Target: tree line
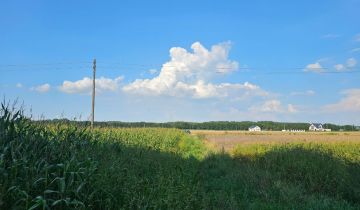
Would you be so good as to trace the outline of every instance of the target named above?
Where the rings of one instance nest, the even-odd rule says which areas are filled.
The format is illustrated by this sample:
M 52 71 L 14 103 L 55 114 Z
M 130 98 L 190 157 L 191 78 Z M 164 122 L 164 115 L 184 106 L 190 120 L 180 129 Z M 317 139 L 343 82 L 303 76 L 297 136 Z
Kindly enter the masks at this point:
M 121 128 L 144 127 L 155 127 L 172 128 L 185 129 L 208 130 L 248 130 L 249 127 L 255 125 L 259 126 L 263 130 L 270 131 L 293 130 L 308 130 L 310 124 L 301 122 L 296 123 L 288 122 L 259 121 L 255 122 L 251 121 L 220 121 L 198 122 L 182 122 L 184 121 L 158 123 L 154 122 L 132 122 L 110 121 L 99 122 L 94 122 L 94 126 L 101 127 L 117 127 Z M 339 125 L 328 123 L 323 124 L 324 128 L 330 129 L 333 131 L 356 131 L 360 130 L 360 126 L 348 125 Z M 73 121 L 66 119 L 55 119 L 53 120 L 46 120 L 41 122 L 49 123 L 66 122 L 70 122 L 86 126 L 91 123 L 88 121 Z

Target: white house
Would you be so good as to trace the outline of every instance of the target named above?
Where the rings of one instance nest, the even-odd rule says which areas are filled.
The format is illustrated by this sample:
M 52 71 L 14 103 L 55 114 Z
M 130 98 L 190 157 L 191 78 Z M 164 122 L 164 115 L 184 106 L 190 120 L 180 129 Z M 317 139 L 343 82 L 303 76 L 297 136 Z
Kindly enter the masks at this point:
M 325 131 L 325 129 L 324 129 L 322 124 L 320 123 L 311 123 L 309 127 L 309 131 Z
M 247 130 L 252 131 L 261 131 L 261 128 L 258 126 L 252 125 L 254 126 L 249 127 L 249 129 Z

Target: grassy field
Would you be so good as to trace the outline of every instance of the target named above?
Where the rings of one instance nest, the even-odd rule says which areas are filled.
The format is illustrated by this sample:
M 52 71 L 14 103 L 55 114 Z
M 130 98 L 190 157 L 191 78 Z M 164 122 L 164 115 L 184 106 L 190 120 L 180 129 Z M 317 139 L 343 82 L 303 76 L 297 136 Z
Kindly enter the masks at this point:
M 360 209 L 360 144 L 355 141 L 334 141 L 330 144 L 323 142 L 312 143 L 296 142 L 288 144 L 238 144 L 226 152 L 218 150 L 204 139 L 204 135 L 189 135 L 177 129 L 145 128 L 129 129 L 98 128 L 92 131 L 72 124 L 45 125 L 35 124 L 22 116 L 21 112 L 10 112 L 5 106 L 0 111 L 0 209 Z

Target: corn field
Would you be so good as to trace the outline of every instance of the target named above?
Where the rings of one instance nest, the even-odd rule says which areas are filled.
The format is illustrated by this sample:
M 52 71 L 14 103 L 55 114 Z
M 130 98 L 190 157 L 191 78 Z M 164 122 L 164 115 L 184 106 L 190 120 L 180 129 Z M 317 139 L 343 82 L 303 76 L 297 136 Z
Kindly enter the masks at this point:
M 360 209 L 360 144 L 352 143 L 337 146 L 315 145 L 310 146 L 301 144 L 282 146 L 252 145 L 245 147 L 238 146 L 230 153 L 214 151 L 199 138 L 177 129 L 147 128 L 96 128 L 92 130 L 69 123 L 61 123 L 54 125 L 35 123 L 24 116 L 22 111 L 11 109 L 3 103 L 0 112 L 0 209 Z
M 21 111 L 12 112 L 2 104 L 0 126 L 0 209 L 105 209 L 121 207 L 128 208 L 155 207 L 152 203 L 154 198 L 164 198 L 157 201 L 157 207 L 178 205 L 167 198 L 176 193 L 177 183 L 185 184 L 192 189 L 192 183 L 183 181 L 192 179 L 193 174 L 185 173 L 181 176 L 177 175 L 186 165 L 179 164 L 184 156 L 177 156 L 185 146 L 188 137 L 180 130 L 172 129 L 97 129 L 92 132 L 86 129 L 71 125 L 60 124 L 56 126 L 35 125 L 28 119 L 23 116 Z M 194 155 L 200 158 L 201 152 Z M 167 177 L 161 176 L 165 173 Z M 188 157 L 192 156 L 188 152 Z

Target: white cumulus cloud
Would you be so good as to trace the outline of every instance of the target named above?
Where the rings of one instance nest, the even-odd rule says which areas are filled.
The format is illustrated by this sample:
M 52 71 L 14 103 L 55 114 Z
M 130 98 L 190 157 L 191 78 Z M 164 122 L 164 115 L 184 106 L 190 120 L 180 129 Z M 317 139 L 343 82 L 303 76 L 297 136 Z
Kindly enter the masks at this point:
M 248 82 L 241 84 L 224 83 L 218 84 L 206 83 L 200 79 L 196 84 L 188 84 L 181 82 L 177 83 L 174 89 L 175 93 L 179 96 L 183 96 L 190 95 L 195 98 L 223 97 L 227 97 L 230 96 L 234 97 L 238 97 L 242 95 L 251 94 L 261 96 L 265 96 L 268 94 L 264 91 L 263 91 L 257 86 Z
M 22 83 L 17 83 L 16 86 L 16 88 L 22 88 L 23 87 Z
M 288 104 L 288 106 L 287 111 L 291 113 L 295 113 L 298 112 L 297 108 L 293 105 L 292 104 Z
M 360 89 L 349 89 L 342 92 L 342 94 L 346 96 L 336 103 L 324 106 L 324 110 L 330 112 L 360 112 Z
M 30 88 L 31 91 L 35 91 L 41 93 L 45 93 L 49 91 L 51 87 L 48 83 L 45 84 L 33 87 Z
M 287 107 L 282 105 L 282 104 L 279 100 L 275 99 L 271 99 L 273 100 L 268 100 L 263 103 L 264 104 L 259 105 L 255 105 L 249 108 L 249 111 L 256 112 L 264 112 L 281 113 L 294 113 L 298 112 L 297 108 L 292 104 L 288 104 Z
M 351 69 L 355 67 L 356 67 L 357 63 L 357 60 L 354 58 L 350 58 L 346 60 L 345 64 L 337 64 L 333 67 L 338 71 L 342 71 Z
M 334 68 L 338 71 L 340 71 L 345 70 L 345 66 L 342 64 L 337 64 L 333 66 L 335 67 Z
M 92 82 L 93 84 L 92 78 L 86 77 L 83 78 L 83 79 L 75 81 L 64 81 L 62 85 L 60 87 L 59 85 L 59 90 L 65 93 L 71 94 L 82 93 L 88 94 L 91 93 L 92 89 Z M 99 78 L 95 80 L 96 85 L 95 85 L 97 93 L 98 92 L 111 91 L 115 91 L 119 86 L 120 81 L 122 81 L 123 77 L 118 77 L 114 79 L 102 77 Z
M 311 72 L 323 72 L 324 69 L 323 68 L 319 62 L 314 62 L 316 63 L 309 64 L 305 67 L 304 71 Z
M 352 68 L 356 66 L 357 64 L 357 60 L 354 58 L 350 58 L 346 61 L 346 65 L 348 68 Z
M 280 112 L 281 110 L 281 102 L 278 100 L 268 100 L 270 101 L 265 101 L 265 103 L 261 106 L 260 111 L 267 112 Z
M 155 69 L 151 69 L 147 71 L 152 75 L 157 73 L 158 71 Z
M 206 49 L 201 43 L 196 42 L 191 45 L 192 52 L 180 47 L 174 47 L 170 49 L 170 60 L 163 64 L 158 76 L 150 79 L 138 79 L 124 86 L 123 90 L 128 93 L 147 95 L 189 96 L 195 98 L 225 97 L 229 96 L 240 97 L 246 95 L 256 95 L 263 96 L 268 94 L 258 86 L 248 82 L 242 83 L 223 83 L 215 84 L 211 82 L 212 79 L 232 72 L 238 70 L 239 66 L 238 62 L 229 60 L 228 55 L 231 46 L 229 42 L 222 43 L 212 46 L 210 50 Z
M 310 96 L 315 95 L 315 91 L 311 90 L 306 90 L 308 91 L 299 91 L 291 92 L 290 95 L 293 96 Z

